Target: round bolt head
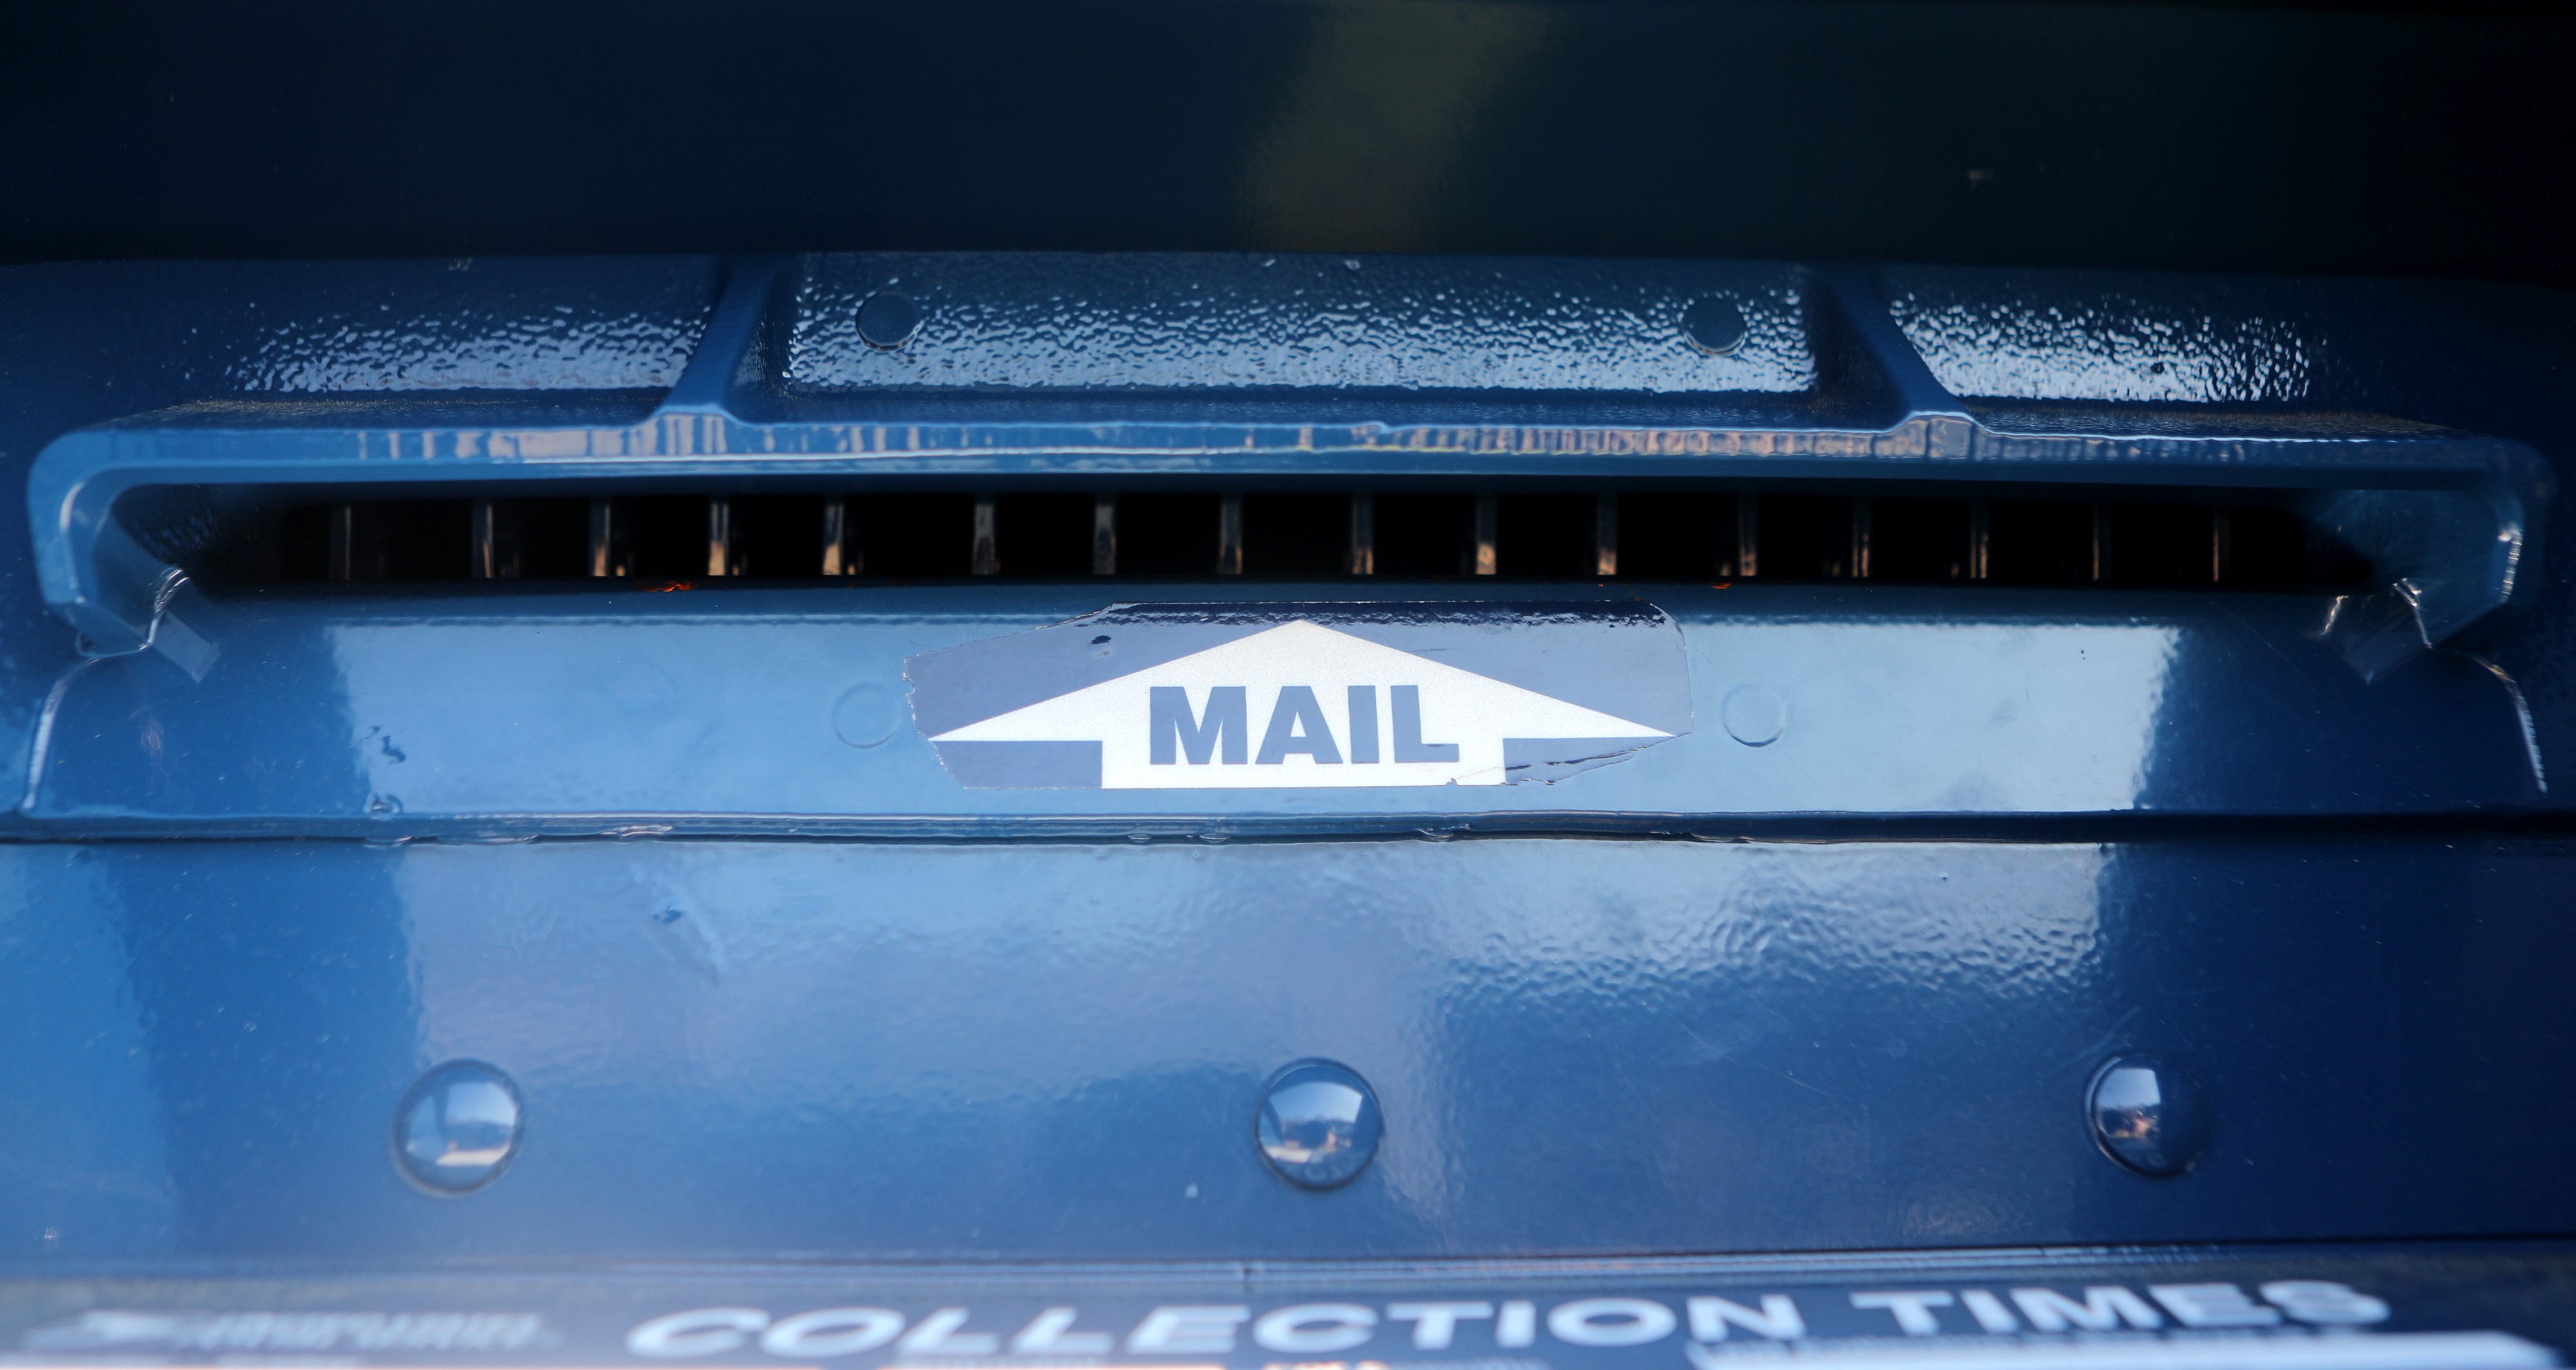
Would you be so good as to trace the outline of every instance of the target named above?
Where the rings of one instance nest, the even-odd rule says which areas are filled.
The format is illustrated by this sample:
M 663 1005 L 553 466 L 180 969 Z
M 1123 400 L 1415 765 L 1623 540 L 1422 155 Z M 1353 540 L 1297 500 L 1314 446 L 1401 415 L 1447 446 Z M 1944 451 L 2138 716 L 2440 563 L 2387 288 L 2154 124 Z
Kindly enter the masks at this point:
M 1255 1121 L 1259 1148 L 1272 1167 L 1285 1178 L 1306 1188 L 1327 1189 L 1350 1182 L 1369 1165 L 1383 1133 L 1379 1104 L 1366 1082 L 1349 1068 L 1331 1061 L 1311 1060 L 1291 1064 L 1269 1080 Z
M 2159 1177 L 2177 1175 L 2192 1167 L 2205 1149 L 2211 1132 L 2212 1110 L 2198 1084 L 2178 1067 L 2152 1055 L 2116 1056 L 2095 1073 L 2087 1097 L 2087 1116 L 2096 1142 L 2107 1156 L 2139 1174 Z
M 1683 317 L 1683 331 L 1691 346 L 1704 354 L 1714 356 L 1729 355 L 1738 350 L 1746 340 L 1748 326 L 1741 310 L 1734 302 L 1723 298 L 1711 297 L 1695 301 L 1686 308 Z
M 908 344 L 918 332 L 922 321 L 921 308 L 907 295 L 890 291 L 882 291 L 868 297 L 860 306 L 857 318 L 860 339 L 870 347 L 881 350 L 897 350 Z
M 392 1141 L 397 1166 L 408 1179 L 434 1194 L 458 1195 L 481 1188 L 497 1178 L 515 1154 L 522 1136 L 522 1104 L 517 1088 L 504 1073 L 479 1061 L 461 1060 L 437 1066 L 420 1078 L 406 1093 L 396 1111 Z

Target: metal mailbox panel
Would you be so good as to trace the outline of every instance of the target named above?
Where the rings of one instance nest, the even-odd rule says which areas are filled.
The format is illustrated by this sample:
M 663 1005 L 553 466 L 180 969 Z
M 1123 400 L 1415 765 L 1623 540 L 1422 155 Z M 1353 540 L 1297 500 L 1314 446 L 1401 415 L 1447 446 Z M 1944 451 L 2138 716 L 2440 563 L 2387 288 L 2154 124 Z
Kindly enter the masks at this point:
M 2546 1233 L 2570 1227 L 2576 1024 L 2559 989 L 2576 963 L 2576 852 L 2557 842 L 2217 838 L 2110 844 L 1596 842 L 1592 839 L 1043 845 L 601 840 L 488 845 L 232 842 L 14 846 L 0 851 L 0 1046 L 16 1081 L 0 1121 L 0 1248 L 15 1267 L 291 1258 L 421 1265 L 520 1258 L 1202 1259 L 1689 1252 Z M 494 1185 L 460 1200 L 429 1197 L 399 1179 L 387 1145 L 395 1103 L 422 1069 L 466 1057 L 506 1071 L 527 1101 L 524 1147 Z M 1269 1173 L 1251 1142 L 1258 1090 L 1271 1071 L 1306 1056 L 1341 1060 L 1374 1084 L 1388 1123 L 1376 1164 L 1345 1189 L 1310 1194 Z M 2202 1080 L 2218 1119 L 2206 1159 L 2173 1180 L 2131 1175 L 2095 1151 L 2081 1106 L 2094 1067 L 2128 1050 L 2162 1053 Z
M 2321 597 L 2239 596 L 2226 604 L 2089 594 L 1701 587 L 1636 591 L 1678 620 L 1691 694 L 1685 735 L 1553 782 L 1382 789 L 1127 791 L 969 788 L 916 728 L 908 658 L 1078 617 L 1114 602 L 1091 588 L 875 591 L 696 591 L 334 606 L 318 601 L 216 605 L 180 621 L 205 625 L 200 649 L 99 660 L 67 679 L 54 704 L 28 809 L 34 816 L 92 830 L 163 822 L 226 830 L 687 829 L 1112 830 L 1227 824 L 1308 831 L 1468 823 L 1670 829 L 1778 815 L 2288 814 L 2507 811 L 2542 801 L 2540 764 L 2512 687 L 2470 658 L 2432 653 L 2369 683 L 2320 639 L 2332 604 Z M 1353 599 L 1348 589 L 1182 586 L 1166 597 L 1236 604 Z M 1732 735 L 1726 715 L 1749 689 L 1780 717 L 1777 738 Z M 1433 587 L 1395 597 L 1472 609 L 1472 590 Z M 1554 595 L 1560 609 L 1635 603 L 1619 591 Z M 1619 667 L 1539 661 L 1565 680 Z M 1209 787 L 1229 783 L 1224 766 L 1190 768 Z

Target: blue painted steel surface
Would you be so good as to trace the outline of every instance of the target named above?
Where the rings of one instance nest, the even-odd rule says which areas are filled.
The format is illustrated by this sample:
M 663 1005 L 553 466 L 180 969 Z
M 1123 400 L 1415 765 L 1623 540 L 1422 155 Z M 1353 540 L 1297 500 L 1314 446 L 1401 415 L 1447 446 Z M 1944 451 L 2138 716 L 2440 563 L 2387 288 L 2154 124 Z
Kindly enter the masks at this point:
M 841 480 L 918 474 L 1113 479 L 1179 471 L 1282 478 L 1433 475 L 1831 478 L 2267 486 L 2334 493 L 2333 527 L 2384 566 L 2405 636 L 2436 644 L 2476 629 L 2531 592 L 2518 567 L 2536 553 L 2551 478 L 2524 444 L 2379 415 L 2311 374 L 2329 350 L 2263 318 L 2190 297 L 2164 303 L 2198 322 L 2198 337 L 2156 319 L 2103 321 L 2088 337 L 2126 357 L 2124 323 L 2157 336 L 2196 389 L 2194 419 L 2131 411 L 1971 414 L 1908 342 L 1878 275 L 1849 268 L 1759 272 L 1692 265 L 1386 264 L 1360 285 L 1240 260 L 924 257 L 735 262 L 688 368 L 657 401 L 350 407 L 196 406 L 68 434 L 37 457 L 27 490 L 43 594 L 101 652 L 135 651 L 147 639 L 168 569 L 137 537 L 178 537 L 203 511 L 148 514 L 131 530 L 111 510 L 137 488 L 292 486 L 358 490 L 445 480 L 523 491 L 570 478 L 594 492 L 687 478 Z M 851 308 L 870 284 L 926 289 L 938 314 L 900 355 L 859 343 Z M 1706 357 L 1681 336 L 1681 313 L 1713 289 L 1754 307 L 1769 340 L 1732 356 Z M 2106 361 L 2080 351 L 2053 361 L 2069 380 L 2040 399 L 2099 398 Z M 1098 297 L 1033 297 L 1051 273 Z M 2049 368 L 2046 349 L 1998 340 L 1995 350 Z M 2247 414 L 2238 406 L 2287 400 L 2301 407 Z
M 2541 790 L 2512 689 L 2476 661 L 2440 653 L 2369 682 L 2321 638 L 2323 598 L 2023 592 L 1787 587 L 1669 587 L 1647 592 L 1683 625 L 1695 718 L 1715 720 L 1728 693 L 1750 683 L 1780 692 L 1790 715 L 1779 741 L 1751 749 L 1713 725 L 1555 784 L 1364 791 L 1132 791 L 968 789 L 907 717 L 883 745 L 860 749 L 835 740 L 832 712 L 854 687 L 904 698 L 908 657 L 1075 618 L 1114 601 L 1097 589 L 1053 587 L 591 593 L 181 604 L 175 620 L 210 646 L 95 660 L 62 678 L 22 818 L 80 832 L 599 833 L 643 827 L 741 832 L 1403 831 L 1418 827 L 1730 832 L 1735 822 L 1795 815 L 2333 815 L 2528 811 L 2565 801 Z M 1349 586 L 1193 587 L 1190 598 L 1259 603 L 1352 600 Z M 1556 602 L 1624 604 L 1636 592 L 1582 587 Z M 1476 602 L 1472 588 L 1407 588 L 1402 598 Z
M 1239 1259 L 1648 1253 L 2554 1233 L 2576 1224 L 2565 1165 L 2576 1095 L 2533 1084 L 2576 1073 L 2576 1024 L 2558 987 L 2576 950 L 2576 852 L 2561 842 L 2303 840 L 1848 845 L 1497 839 L 1348 843 L 934 845 L 649 840 L 488 845 L 229 842 L 23 845 L 6 850 L 8 1058 L 48 1063 L 12 1093 L 6 1142 L 13 1260 L 138 1268 L 249 1257 L 412 1266 L 510 1258 Z M 387 1163 L 387 1120 L 419 1070 L 458 1057 L 506 1070 L 526 1096 L 526 1141 L 502 1178 L 463 1202 L 419 1195 Z M 1385 1110 L 1376 1162 L 1348 1186 L 1318 1196 L 1272 1175 L 1250 1137 L 1265 1080 L 1302 1057 L 1335 1059 L 1366 1077 Z M 2135 1176 L 2098 1154 L 2084 1104 L 2095 1067 L 2129 1050 L 2167 1056 L 2204 1082 L 2216 1119 L 2208 1155 L 2178 1180 Z
M 0 1260 L 12 1273 L 224 1270 L 255 1259 L 418 1267 L 501 1260 L 1280 1260 L 2552 1234 L 2576 1230 L 2576 1096 L 2543 1084 L 2576 1072 L 2566 783 L 2576 684 L 2565 501 L 2553 500 L 2576 315 L 2559 295 L 2469 287 L 1670 264 L 879 258 L 26 268 L 0 274 L 0 467 L 28 493 L 1 506 L 0 675 L 0 776 L 16 803 L 0 860 Z M 967 790 L 905 717 L 905 660 L 1144 598 L 1167 602 L 1497 599 L 1471 582 L 1157 586 L 1149 596 L 1073 584 L 233 592 L 171 579 L 162 555 L 287 482 L 316 497 L 399 489 L 644 491 L 713 478 L 1114 482 L 1165 476 L 1390 483 L 1419 476 L 2020 480 L 2308 490 L 2388 574 L 2368 605 L 2323 596 L 1750 585 L 1512 586 L 1511 601 L 1658 605 L 1688 646 L 1693 732 L 1557 784 L 1361 795 Z M 491 1062 L 524 1091 L 524 1148 L 490 1188 L 451 1202 L 406 1186 L 387 1155 L 393 1112 L 421 1071 L 457 1057 Z M 1261 1082 L 1318 1055 L 1360 1071 L 1385 1106 L 1377 1161 L 1345 1189 L 1309 1194 L 1270 1174 L 1249 1136 Z M 2084 1090 L 2103 1060 L 2133 1050 L 2172 1059 L 2206 1086 L 2216 1123 L 2202 1163 L 2168 1180 L 2124 1172 L 2092 1146 Z M 856 342 L 855 300 L 897 283 L 925 312 L 903 352 Z M 1746 345 L 1706 357 L 1680 333 L 1689 305 L 1718 294 L 1744 311 Z

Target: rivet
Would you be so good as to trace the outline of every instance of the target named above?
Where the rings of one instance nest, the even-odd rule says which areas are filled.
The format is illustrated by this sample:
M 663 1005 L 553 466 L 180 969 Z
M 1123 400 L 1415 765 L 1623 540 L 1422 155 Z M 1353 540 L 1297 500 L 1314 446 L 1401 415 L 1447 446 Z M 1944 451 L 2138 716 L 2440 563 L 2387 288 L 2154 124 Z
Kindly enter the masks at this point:
M 1720 705 L 1721 722 L 1731 737 L 1749 747 L 1764 747 L 1775 741 L 1784 733 L 1787 720 L 1787 704 L 1777 693 L 1760 684 L 1744 684 L 1730 691 Z
M 2139 1174 L 2162 1177 L 2180 1174 L 2195 1163 L 2207 1145 L 2211 1129 L 2211 1109 L 2199 1085 L 2181 1069 L 2153 1055 L 2131 1054 L 2110 1059 L 2094 1075 L 2087 1095 L 2087 1117 L 2096 1142 L 2107 1156 Z
M 1745 343 L 1748 329 L 1742 310 L 1733 302 L 1719 297 L 1708 297 L 1692 302 L 1683 314 L 1683 332 L 1690 345 L 1707 356 L 1731 355 Z
M 522 1105 L 517 1088 L 504 1073 L 482 1062 L 460 1059 L 437 1066 L 421 1077 L 405 1094 L 396 1112 L 392 1140 L 397 1165 L 410 1180 L 435 1194 L 458 1195 L 477 1189 L 494 1180 L 514 1157 L 522 1135 Z
M 897 350 L 908 344 L 918 332 L 922 321 L 921 309 L 908 295 L 890 291 L 879 291 L 863 301 L 858 311 L 857 322 L 860 338 L 866 345 L 879 350 Z
M 1325 1189 L 1348 1183 L 1369 1165 L 1382 1135 L 1382 1121 L 1378 1102 L 1366 1082 L 1348 1067 L 1325 1059 L 1291 1063 L 1266 1084 L 1256 1119 L 1257 1144 L 1272 1167 L 1286 1179 L 1306 1188 Z

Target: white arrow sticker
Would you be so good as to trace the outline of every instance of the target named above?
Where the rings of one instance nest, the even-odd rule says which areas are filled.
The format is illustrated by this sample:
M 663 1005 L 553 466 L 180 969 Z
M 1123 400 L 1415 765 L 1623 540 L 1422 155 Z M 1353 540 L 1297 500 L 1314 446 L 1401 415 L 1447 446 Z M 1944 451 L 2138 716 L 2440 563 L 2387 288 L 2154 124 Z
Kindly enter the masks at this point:
M 937 734 L 932 742 L 1098 742 L 1101 750 L 1100 785 L 1110 789 L 1359 787 L 1504 784 L 1507 741 L 1582 739 L 1636 747 L 1672 734 L 1300 619 L 1217 646 Z

